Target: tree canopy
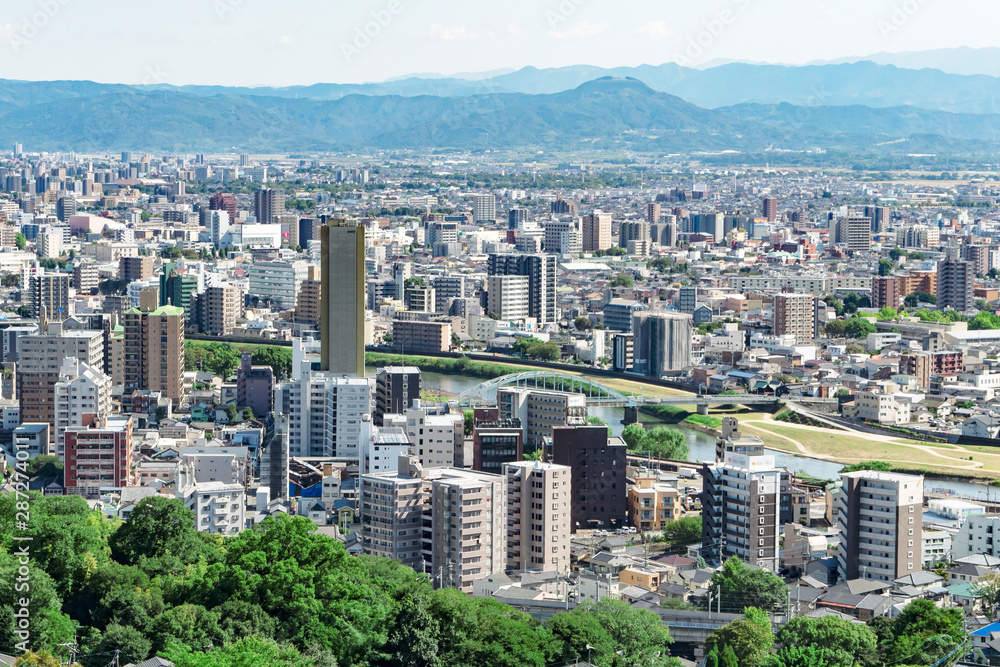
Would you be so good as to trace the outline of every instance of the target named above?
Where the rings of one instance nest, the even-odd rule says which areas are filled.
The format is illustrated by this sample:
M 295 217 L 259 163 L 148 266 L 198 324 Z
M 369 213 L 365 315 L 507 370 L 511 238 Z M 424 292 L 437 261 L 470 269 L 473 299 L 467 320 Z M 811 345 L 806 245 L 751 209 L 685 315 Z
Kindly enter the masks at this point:
M 687 460 L 689 456 L 689 448 L 686 438 L 679 430 L 661 426 L 654 427 L 648 430 L 640 424 L 630 424 L 623 429 L 622 437 L 630 451 L 649 453 L 658 457 L 676 460 Z
M 720 591 L 721 599 L 722 612 L 738 613 L 747 607 L 755 607 L 768 611 L 778 608 L 786 602 L 787 588 L 782 579 L 768 570 L 750 567 L 734 556 L 724 563 L 722 569 L 713 573 L 709 588 Z

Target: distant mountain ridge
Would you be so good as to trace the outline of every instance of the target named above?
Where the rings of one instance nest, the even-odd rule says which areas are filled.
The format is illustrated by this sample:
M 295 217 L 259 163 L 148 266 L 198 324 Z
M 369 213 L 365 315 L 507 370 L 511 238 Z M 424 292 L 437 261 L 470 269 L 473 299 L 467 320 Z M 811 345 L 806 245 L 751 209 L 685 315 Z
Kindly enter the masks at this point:
M 1000 140 L 1000 114 L 960 114 L 906 107 L 744 104 L 710 110 L 658 91 L 634 78 L 601 77 L 566 91 L 548 94 L 498 93 L 457 97 L 348 95 L 334 101 L 232 93 L 208 96 L 169 89 L 144 89 L 79 82 L 24 83 L 0 81 L 0 146 L 22 141 L 27 149 L 93 152 L 127 149 L 172 152 L 314 152 L 378 149 L 592 149 L 660 152 L 802 150 L 817 148 L 879 154 L 922 152 L 982 154 L 997 150 Z
M 638 79 L 657 91 L 672 94 L 703 108 L 716 108 L 750 103 L 763 104 L 789 103 L 807 106 L 840 106 L 860 104 L 872 107 L 912 106 L 932 110 L 962 113 L 1000 113 L 1000 76 L 950 74 L 936 69 L 907 69 L 894 65 L 860 61 L 847 63 L 796 66 L 738 63 L 729 63 L 703 69 L 686 68 L 674 63 L 611 68 L 582 65 L 544 69 L 529 67 L 480 79 L 475 75 L 409 77 L 378 83 L 348 84 L 319 83 L 307 86 L 269 87 L 179 86 L 160 84 L 133 86 L 72 81 L 32 82 L 0 80 L 0 101 L 20 106 L 50 100 L 135 90 L 148 92 L 165 91 L 203 97 L 228 96 L 252 96 L 333 101 L 353 94 L 413 97 L 425 95 L 456 97 L 501 93 L 550 94 L 564 92 L 604 76 Z

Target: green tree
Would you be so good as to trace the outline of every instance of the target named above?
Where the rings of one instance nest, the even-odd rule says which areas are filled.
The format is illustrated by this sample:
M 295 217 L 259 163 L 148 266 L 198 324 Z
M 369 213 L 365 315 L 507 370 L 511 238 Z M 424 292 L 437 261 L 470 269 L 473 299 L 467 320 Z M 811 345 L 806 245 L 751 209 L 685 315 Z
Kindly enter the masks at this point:
M 875 633 L 869 627 L 834 617 L 825 617 L 817 619 L 802 616 L 793 618 L 779 630 L 776 637 L 778 642 L 787 647 L 794 646 L 814 647 L 823 660 L 819 664 L 825 664 L 831 667 L 852 667 L 860 658 L 870 655 L 876 650 L 877 640 Z
M 759 667 L 769 655 L 774 642 L 774 636 L 771 629 L 771 624 L 765 612 L 752 606 L 744 610 L 744 618 L 727 624 L 711 634 L 705 642 L 705 651 L 716 651 L 724 654 L 731 650 L 735 654 L 739 667 Z
M 896 637 L 911 636 L 928 637 L 934 635 L 947 635 L 957 642 L 961 642 L 965 637 L 962 629 L 963 621 L 963 614 L 960 608 L 940 609 L 932 601 L 925 599 L 917 599 L 907 605 L 893 623 L 893 632 Z
M 742 667 L 735 652 L 733 647 L 727 645 L 722 653 L 721 664 L 722 667 Z
M 772 610 L 780 607 L 786 600 L 787 588 L 781 579 L 766 569 L 751 568 L 734 556 L 725 562 L 722 569 L 715 572 L 711 579 L 710 588 L 720 590 L 722 612 L 738 613 L 748 606 L 752 606 L 765 610 Z
M 167 411 L 165 407 L 161 406 L 157 406 L 155 412 L 155 418 L 158 423 L 164 420 L 167 415 Z
M 834 667 L 834 665 L 827 661 L 821 648 L 813 646 L 801 646 L 791 645 L 782 647 L 777 654 L 770 657 L 763 663 L 767 667 Z
M 887 276 L 891 274 L 894 268 L 894 262 L 887 260 L 883 259 L 879 260 L 878 267 L 878 276 Z
M 18 231 L 15 235 L 15 243 L 18 250 L 24 250 L 26 246 L 26 238 L 24 234 Z
M 463 410 L 464 428 L 464 436 L 471 436 L 474 431 L 474 410 Z
M 978 313 L 973 319 L 969 321 L 968 330 L 993 330 L 1000 329 L 1000 316 L 990 312 L 983 311 Z
M 616 287 L 634 288 L 635 282 L 633 277 L 627 274 L 620 273 L 609 282 L 609 286 L 613 288 Z
M 195 514 L 180 500 L 156 495 L 140 501 L 132 512 L 129 521 L 121 525 L 111 536 L 108 541 L 112 556 L 117 562 L 128 565 L 138 565 L 142 558 L 160 558 L 169 555 L 188 563 L 197 561 L 202 552 L 202 541 L 195 528 Z
M 846 323 L 842 320 L 837 319 L 829 321 L 824 324 L 824 328 L 827 335 L 833 338 L 842 337 L 845 331 Z
M 593 325 L 591 321 L 588 317 L 584 316 L 579 316 L 574 319 L 574 325 L 576 329 L 581 331 L 593 329 Z
M 227 423 L 232 424 L 236 422 L 238 417 L 238 410 L 235 403 L 230 403 L 225 406 L 227 421 Z
M 878 322 L 890 321 L 894 321 L 899 318 L 899 314 L 896 309 L 888 306 L 882 306 L 878 312 L 876 318 Z
M 857 339 L 865 338 L 869 333 L 876 333 L 877 330 L 874 324 L 864 318 L 854 317 L 847 321 L 844 332 L 847 337 Z
M 157 654 L 173 643 L 183 644 L 191 649 L 200 649 L 205 650 L 209 647 L 223 644 L 230 638 L 219 626 L 219 615 L 199 605 L 189 604 L 182 604 L 167 610 L 152 622 L 150 633 L 153 649 Z
M 622 601 L 606 598 L 597 603 L 585 602 L 570 612 L 557 614 L 546 623 L 555 637 L 562 641 L 562 653 L 558 664 L 564 664 L 572 660 L 585 659 L 600 667 L 624 667 L 628 665 L 641 665 L 647 667 L 671 666 L 672 661 L 668 653 L 668 646 L 672 641 L 669 632 L 657 615 L 647 610 L 634 608 Z
M 701 540 L 702 528 L 702 520 L 700 516 L 690 515 L 665 523 L 662 532 L 663 541 L 669 544 L 678 545 L 692 544 Z
M 138 629 L 134 627 L 111 624 L 106 629 L 99 644 L 94 652 L 109 653 L 115 651 L 120 651 L 126 655 L 128 659 L 136 664 L 148 658 L 152 647 L 152 642 Z
M 248 667 L 256 665 L 271 667 L 320 667 L 321 664 L 304 656 L 294 647 L 280 645 L 272 639 L 251 636 L 241 638 L 206 652 L 199 649 L 194 649 L 183 643 L 172 641 L 162 655 L 177 667 Z
M 869 471 L 891 472 L 893 468 L 891 464 L 880 461 L 867 461 L 845 466 L 840 470 L 840 474 L 858 471 Z
M 888 252 L 892 260 L 897 260 L 901 257 L 906 257 L 907 254 L 906 251 L 900 248 L 893 248 Z
M 270 366 L 276 379 L 280 380 L 290 376 L 292 363 L 292 353 L 291 349 L 277 346 L 260 346 L 252 350 L 251 364 L 265 366 Z
M 824 298 L 824 302 L 830 307 L 834 309 L 838 317 L 842 316 L 844 313 L 844 304 L 838 299 L 834 295 L 830 295 Z
M 251 420 L 255 419 L 254 412 L 250 406 L 245 406 L 242 412 L 242 420 Z
M 14 667 L 62 667 L 62 662 L 47 651 L 42 650 L 37 652 L 29 651 L 17 657 L 14 663 Z

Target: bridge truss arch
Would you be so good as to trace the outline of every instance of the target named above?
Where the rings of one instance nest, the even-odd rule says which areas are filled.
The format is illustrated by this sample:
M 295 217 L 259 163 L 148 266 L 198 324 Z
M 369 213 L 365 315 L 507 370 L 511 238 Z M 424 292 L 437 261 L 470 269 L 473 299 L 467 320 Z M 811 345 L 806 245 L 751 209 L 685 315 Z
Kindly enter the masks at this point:
M 636 407 L 639 402 L 636 396 L 629 396 L 585 377 L 550 371 L 541 370 L 524 372 L 496 377 L 468 389 L 449 401 L 461 407 L 470 407 L 479 403 L 495 402 L 496 390 L 503 388 L 515 388 L 570 392 L 586 395 L 588 405 Z

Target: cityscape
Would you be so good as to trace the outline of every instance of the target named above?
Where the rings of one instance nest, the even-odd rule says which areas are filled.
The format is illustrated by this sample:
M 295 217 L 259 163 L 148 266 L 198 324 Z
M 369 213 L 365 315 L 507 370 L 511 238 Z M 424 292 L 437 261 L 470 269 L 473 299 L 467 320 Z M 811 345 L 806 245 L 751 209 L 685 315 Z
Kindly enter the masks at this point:
M 311 22 L 237 0 L 181 4 L 195 14 L 184 52 L 165 58 L 184 27 L 153 8 L 124 17 L 54 0 L 0 21 L 0 185 L 0 663 L 14 667 L 690 667 L 943 667 L 1000 664 L 1000 263 L 999 70 L 987 8 L 973 27 L 924 2 L 803 10 L 799 16 L 744 0 L 721 1 L 711 12 L 575 0 L 518 10 L 501 21 L 473 4 L 446 18 L 445 0 L 337 9 L 307 0 Z M 146 72 L 138 79 L 108 61 L 84 63 L 74 30 L 109 39 L 143 21 L 149 44 L 121 36 Z M 746 31 L 766 25 L 796 33 L 783 45 L 747 43 Z M 261 42 L 253 68 L 229 57 L 245 38 Z M 322 52 L 314 42 L 324 21 L 336 26 Z M 808 21 L 829 22 L 812 36 L 799 34 Z M 200 38 L 205 56 L 186 53 Z

